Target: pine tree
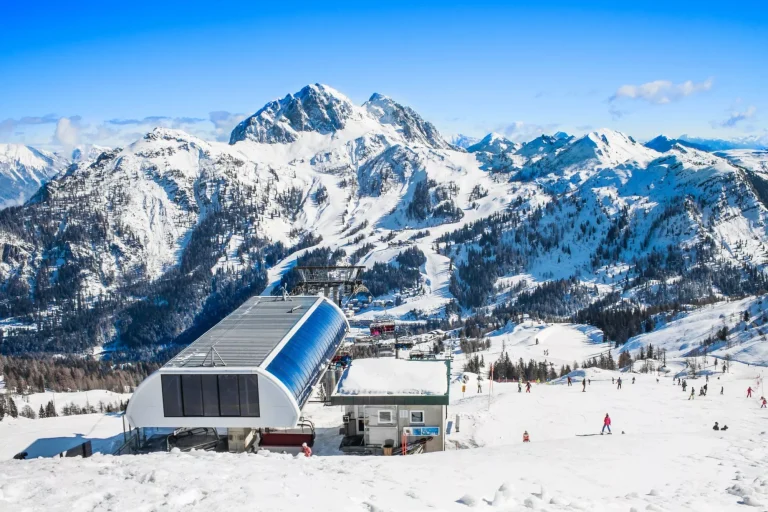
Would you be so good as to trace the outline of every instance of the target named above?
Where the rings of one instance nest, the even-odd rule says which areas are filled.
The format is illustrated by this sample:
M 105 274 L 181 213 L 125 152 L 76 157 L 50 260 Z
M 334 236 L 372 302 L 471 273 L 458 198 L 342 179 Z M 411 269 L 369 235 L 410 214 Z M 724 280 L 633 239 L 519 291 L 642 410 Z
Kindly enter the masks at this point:
M 42 419 L 46 417 L 45 413 L 45 409 L 44 409 L 42 404 L 41 404 L 38 412 L 38 416 L 41 420 Z
M 5 395 L 0 395 L 0 421 L 2 421 L 6 413 Z
M 45 415 L 47 418 L 56 417 L 58 416 L 54 405 L 52 400 L 51 399 L 46 406 L 45 411 Z
M 18 412 L 17 407 L 12 397 L 7 397 L 8 403 L 8 414 L 13 418 L 17 418 L 18 416 Z
M 652 344 L 649 343 L 647 353 L 647 358 L 650 359 L 654 359 L 654 353 Z

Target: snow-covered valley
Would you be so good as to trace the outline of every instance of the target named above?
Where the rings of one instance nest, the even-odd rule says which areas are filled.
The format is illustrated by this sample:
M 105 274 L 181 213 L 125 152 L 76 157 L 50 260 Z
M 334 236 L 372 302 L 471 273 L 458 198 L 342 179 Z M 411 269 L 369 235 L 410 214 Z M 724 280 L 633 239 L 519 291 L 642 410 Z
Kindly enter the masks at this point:
M 449 451 L 406 457 L 343 457 L 337 450 L 342 409 L 312 403 L 305 411 L 319 429 L 313 458 L 263 452 L 256 454 L 164 453 L 136 456 L 95 455 L 90 458 L 47 458 L 0 462 L 0 502 L 9 509 L 88 511 L 105 510 L 350 510 L 500 510 L 587 510 L 591 511 L 666 510 L 742 510 L 745 504 L 764 511 L 768 505 L 768 483 L 764 470 L 768 460 L 768 409 L 759 409 L 766 361 L 764 354 L 747 364 L 734 362 L 725 374 L 710 356 L 697 378 L 686 377 L 689 385 L 698 389 L 706 383 L 710 392 L 691 400 L 674 378 L 684 375 L 686 361 L 669 341 L 666 367 L 654 373 L 630 373 L 589 368 L 572 372 L 573 386 L 563 378 L 533 385 L 530 393 L 518 392 L 518 384 L 482 381 L 482 393 L 476 390 L 474 373 L 462 394 L 464 353 L 455 354 L 446 431 Z M 530 357 L 559 365 L 583 361 L 607 349 L 596 332 L 586 326 L 526 321 L 491 334 L 491 348 L 479 352 L 487 364 L 498 359 L 504 349 L 513 360 Z M 32 420 L 21 419 L 0 422 L 3 458 L 37 438 L 76 437 L 102 439 L 98 446 L 108 451 L 110 436 L 122 437 L 119 417 L 99 414 Z M 744 302 L 687 313 L 659 328 L 657 338 L 630 340 L 633 348 L 649 341 L 662 347 L 665 339 L 686 345 L 696 337 L 695 324 L 744 307 Z M 612 417 L 613 435 L 599 435 L 605 413 Z M 751 400 L 745 397 L 748 386 L 757 391 Z M 531 443 L 521 443 L 524 430 L 530 434 Z M 620 377 L 624 380 L 621 390 L 611 381 Z M 716 421 L 728 431 L 711 430 Z M 582 392 L 581 378 L 589 381 Z

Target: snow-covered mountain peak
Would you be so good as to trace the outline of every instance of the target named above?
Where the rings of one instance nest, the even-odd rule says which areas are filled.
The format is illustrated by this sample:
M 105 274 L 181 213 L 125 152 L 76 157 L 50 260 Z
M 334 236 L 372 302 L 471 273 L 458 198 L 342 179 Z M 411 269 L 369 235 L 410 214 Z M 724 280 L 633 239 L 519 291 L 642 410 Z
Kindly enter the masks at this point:
M 594 131 L 575 141 L 560 154 L 575 162 L 579 160 L 596 160 L 605 165 L 617 165 L 630 160 L 646 163 L 658 157 L 658 152 L 639 143 L 632 137 L 621 132 L 609 129 Z
M 392 125 L 408 142 L 430 146 L 436 149 L 458 149 L 443 138 L 436 128 L 430 123 L 421 118 L 414 110 L 409 107 L 401 105 L 389 97 L 375 92 L 363 106 L 367 113 L 380 123 L 384 125 Z
M 300 132 L 315 132 L 325 135 L 343 129 L 351 119 L 359 119 L 361 114 L 348 98 L 331 87 L 320 84 L 313 84 L 305 87 L 295 94 L 290 94 L 279 100 L 272 101 L 236 126 L 231 135 L 230 145 L 243 140 L 250 140 L 261 143 L 280 144 L 295 142 Z
M 46 182 L 67 167 L 67 161 L 58 155 L 19 144 L 0 144 L 0 208 L 22 204 L 28 199 Z
M 487 135 L 477 143 L 467 148 L 467 150 L 471 153 L 482 151 L 497 155 L 503 153 L 516 151 L 522 146 L 519 144 L 514 142 L 500 134 L 493 132 Z

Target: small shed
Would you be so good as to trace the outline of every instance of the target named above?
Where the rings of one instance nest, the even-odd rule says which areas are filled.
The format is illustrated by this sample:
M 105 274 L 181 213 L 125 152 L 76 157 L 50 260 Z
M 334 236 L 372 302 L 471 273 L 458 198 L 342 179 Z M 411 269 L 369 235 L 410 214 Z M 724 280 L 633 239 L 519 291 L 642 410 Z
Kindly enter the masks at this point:
M 400 453 L 404 445 L 408 448 L 419 444 L 425 452 L 443 451 L 445 447 L 445 435 L 444 428 L 449 400 L 450 361 L 413 361 L 388 358 L 354 359 L 342 375 L 331 398 L 331 404 L 345 406 L 344 425 L 344 436 L 340 448 L 345 453 L 388 453 L 392 447 L 396 453 Z

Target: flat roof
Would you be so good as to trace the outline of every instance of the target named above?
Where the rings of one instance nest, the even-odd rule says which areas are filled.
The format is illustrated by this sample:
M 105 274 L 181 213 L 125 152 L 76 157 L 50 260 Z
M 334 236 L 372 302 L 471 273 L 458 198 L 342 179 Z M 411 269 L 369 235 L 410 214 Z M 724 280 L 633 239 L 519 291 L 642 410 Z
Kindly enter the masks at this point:
M 318 296 L 291 296 L 287 297 L 255 296 L 247 300 L 238 308 L 214 326 L 165 364 L 163 368 L 193 368 L 219 366 L 242 367 L 260 367 L 283 339 L 309 311 L 313 305 L 324 299 Z
M 355 359 L 344 372 L 334 392 L 333 396 L 376 397 L 398 396 L 417 397 L 430 396 L 437 397 L 444 397 L 448 395 L 449 383 L 449 365 L 445 360 L 429 361 L 417 361 L 388 358 L 372 358 L 368 359 Z

